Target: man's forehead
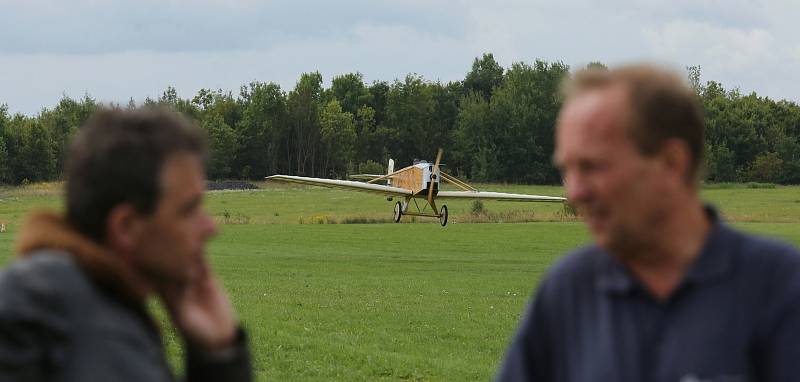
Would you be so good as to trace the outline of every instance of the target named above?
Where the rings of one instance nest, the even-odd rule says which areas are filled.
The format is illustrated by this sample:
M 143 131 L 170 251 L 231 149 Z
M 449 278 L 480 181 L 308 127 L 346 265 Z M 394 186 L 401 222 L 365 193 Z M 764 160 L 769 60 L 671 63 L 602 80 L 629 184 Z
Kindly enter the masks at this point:
M 607 89 L 589 91 L 576 96 L 566 102 L 559 118 L 559 129 L 572 129 L 576 133 L 587 138 L 592 137 L 601 137 L 605 138 L 618 137 L 624 135 L 627 116 L 626 94 L 618 88 L 605 88 Z
M 177 193 L 184 194 L 193 194 L 203 191 L 203 171 L 202 162 L 199 156 L 188 153 L 172 155 L 166 159 L 162 167 L 160 176 L 162 190 L 164 195 Z

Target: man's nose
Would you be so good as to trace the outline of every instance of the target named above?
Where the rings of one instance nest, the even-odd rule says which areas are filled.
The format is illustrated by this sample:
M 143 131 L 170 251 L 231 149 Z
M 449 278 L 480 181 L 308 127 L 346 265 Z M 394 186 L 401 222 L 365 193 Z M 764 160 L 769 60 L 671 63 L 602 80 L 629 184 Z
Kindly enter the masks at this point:
M 567 197 L 570 202 L 579 203 L 587 201 L 591 194 L 590 189 L 591 189 L 588 181 L 582 177 L 573 175 L 565 177 L 564 182 Z
M 207 211 L 203 211 L 202 215 L 201 223 L 202 227 L 202 232 L 204 233 L 204 237 L 208 239 L 214 236 L 218 233 L 218 226 L 217 224 Z

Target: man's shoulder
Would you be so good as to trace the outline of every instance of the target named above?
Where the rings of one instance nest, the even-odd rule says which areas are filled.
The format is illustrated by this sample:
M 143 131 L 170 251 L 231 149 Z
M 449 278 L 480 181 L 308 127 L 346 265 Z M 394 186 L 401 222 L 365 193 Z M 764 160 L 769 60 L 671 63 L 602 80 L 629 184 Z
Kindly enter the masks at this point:
M 563 293 L 574 291 L 578 287 L 591 287 L 596 279 L 598 270 L 598 261 L 601 256 L 607 256 L 600 248 L 595 245 L 589 245 L 574 250 L 566 254 L 556 261 L 554 265 L 549 268 L 543 280 L 541 286 L 554 292 Z
M 71 304 L 81 303 L 82 297 L 90 292 L 90 284 L 74 260 L 69 254 L 60 251 L 44 249 L 36 251 L 19 260 L 15 261 L 6 269 L 0 272 L 0 314 L 9 315 L 21 314 L 26 315 L 65 313 L 70 309 Z
M 723 229 L 727 231 L 727 235 L 731 238 L 736 238 L 738 250 L 742 255 L 742 260 L 749 262 L 753 262 L 770 264 L 778 266 L 800 266 L 800 251 L 790 244 L 773 238 L 756 235 L 740 231 L 730 227 L 724 226 Z
M 20 259 L 13 262 L 4 270 L 0 274 L 0 283 L 23 286 L 39 290 L 52 290 L 63 289 L 65 281 L 76 281 L 84 278 L 77 264 L 71 255 L 61 250 L 42 249 L 33 252 Z
M 570 278 L 586 276 L 595 272 L 597 267 L 597 256 L 605 256 L 604 252 L 596 245 L 587 245 L 569 252 L 558 260 L 551 268 L 548 272 L 550 275 Z
M 790 244 L 771 238 L 756 235 L 739 231 L 732 228 L 727 228 L 729 237 L 734 241 L 737 254 L 736 259 L 736 267 L 740 278 L 750 285 L 761 285 L 765 292 L 774 295 L 792 296 L 793 300 L 800 302 L 800 251 Z

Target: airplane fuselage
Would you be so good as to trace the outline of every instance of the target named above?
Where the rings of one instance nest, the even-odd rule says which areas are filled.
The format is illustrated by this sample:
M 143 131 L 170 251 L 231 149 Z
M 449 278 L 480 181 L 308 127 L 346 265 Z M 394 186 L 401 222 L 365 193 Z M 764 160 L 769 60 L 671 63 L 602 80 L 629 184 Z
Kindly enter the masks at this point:
M 415 196 L 419 195 L 423 195 L 427 196 L 429 186 L 431 181 L 435 182 L 433 187 L 434 195 L 438 192 L 440 181 L 440 171 L 434 172 L 434 164 L 422 162 L 405 168 L 395 173 L 391 178 L 391 185 L 393 186 L 410 190 Z

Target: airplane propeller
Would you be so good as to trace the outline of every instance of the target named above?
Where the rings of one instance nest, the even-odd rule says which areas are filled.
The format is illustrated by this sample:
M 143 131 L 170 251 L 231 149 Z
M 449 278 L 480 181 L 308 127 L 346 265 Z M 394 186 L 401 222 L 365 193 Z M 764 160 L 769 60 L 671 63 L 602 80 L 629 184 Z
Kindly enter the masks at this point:
M 433 200 L 433 189 L 435 182 L 436 178 L 434 178 L 439 172 L 440 162 L 443 152 L 442 148 L 439 148 L 433 170 L 431 174 L 427 198 L 429 205 L 433 206 L 432 202 Z

